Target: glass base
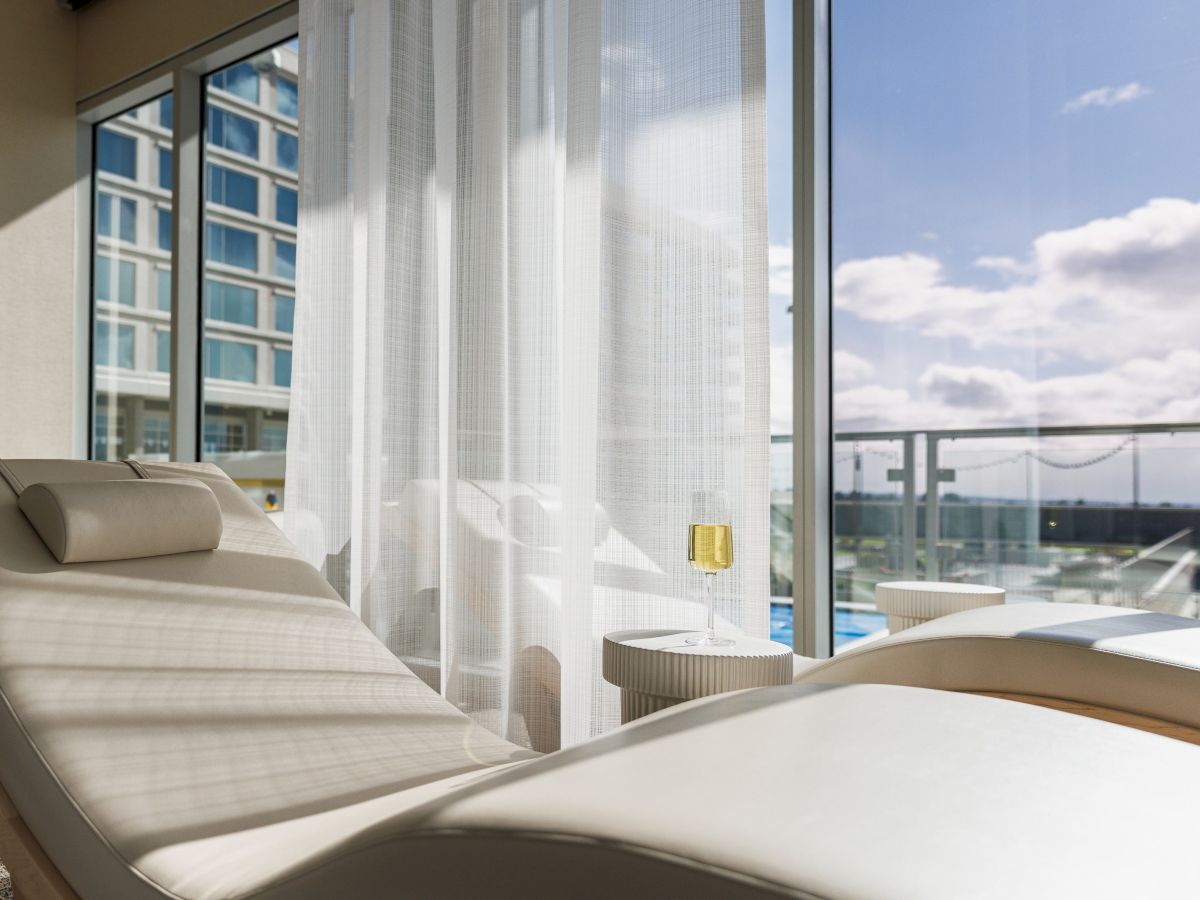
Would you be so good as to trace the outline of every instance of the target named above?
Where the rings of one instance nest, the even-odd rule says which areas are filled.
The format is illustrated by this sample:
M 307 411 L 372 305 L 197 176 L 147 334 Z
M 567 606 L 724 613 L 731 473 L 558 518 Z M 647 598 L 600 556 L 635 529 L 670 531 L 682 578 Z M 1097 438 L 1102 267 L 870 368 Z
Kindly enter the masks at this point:
M 735 641 L 731 639 L 717 637 L 702 633 L 687 637 L 684 642 L 689 645 L 698 646 L 721 647 L 734 645 Z

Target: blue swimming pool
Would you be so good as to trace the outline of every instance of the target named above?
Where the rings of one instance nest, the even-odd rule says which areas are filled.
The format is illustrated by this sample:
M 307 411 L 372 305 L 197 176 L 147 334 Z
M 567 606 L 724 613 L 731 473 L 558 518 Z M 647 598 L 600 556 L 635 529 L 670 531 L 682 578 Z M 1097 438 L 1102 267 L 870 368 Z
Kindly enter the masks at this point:
M 886 628 L 886 616 L 880 613 L 864 612 L 836 609 L 834 615 L 834 644 L 835 650 L 848 642 Z M 789 645 L 793 644 L 793 618 L 791 605 L 771 603 L 771 639 Z

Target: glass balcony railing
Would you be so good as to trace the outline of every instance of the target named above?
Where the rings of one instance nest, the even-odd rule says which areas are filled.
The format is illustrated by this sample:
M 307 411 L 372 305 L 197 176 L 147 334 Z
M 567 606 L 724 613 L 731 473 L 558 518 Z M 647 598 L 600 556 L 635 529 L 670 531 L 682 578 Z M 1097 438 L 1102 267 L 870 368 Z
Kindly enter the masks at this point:
M 874 611 L 874 586 L 882 580 L 915 579 L 985 583 L 1006 588 L 1009 602 L 1047 601 L 1100 603 L 1200 618 L 1200 486 L 1190 474 L 1200 462 L 1200 424 L 839 433 L 835 437 L 833 471 L 835 648 L 885 627 L 883 616 Z M 772 443 L 771 570 L 775 637 L 790 640 L 792 575 L 791 436 L 775 436 Z

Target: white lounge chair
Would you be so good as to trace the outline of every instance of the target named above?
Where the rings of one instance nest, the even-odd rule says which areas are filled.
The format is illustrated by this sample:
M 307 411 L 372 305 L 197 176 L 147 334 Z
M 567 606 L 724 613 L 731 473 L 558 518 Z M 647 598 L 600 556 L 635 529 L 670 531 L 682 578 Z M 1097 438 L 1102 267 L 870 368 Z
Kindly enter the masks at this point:
M 720 696 L 675 707 L 563 752 L 538 756 L 493 736 L 426 687 L 362 625 L 249 499 L 212 466 L 147 465 L 151 479 L 187 475 L 210 486 L 224 522 L 218 550 L 60 565 L 18 508 L 15 494 L 0 486 L 0 780 L 49 857 L 83 898 L 582 897 L 842 897 L 1185 896 L 1195 891 L 1192 837 L 1200 746 L 1065 712 L 947 690 L 880 684 L 799 684 Z M 942 663 L 920 672 L 917 628 L 826 666 L 826 678 L 886 680 L 868 659 L 902 658 L 921 678 L 937 680 Z M 9 461 L 24 484 L 129 479 L 122 463 Z M 1126 671 L 1173 692 L 1190 690 L 1196 666 L 1184 660 Z M 1045 683 L 1035 674 L 1004 675 L 998 658 L 987 689 L 1023 690 Z

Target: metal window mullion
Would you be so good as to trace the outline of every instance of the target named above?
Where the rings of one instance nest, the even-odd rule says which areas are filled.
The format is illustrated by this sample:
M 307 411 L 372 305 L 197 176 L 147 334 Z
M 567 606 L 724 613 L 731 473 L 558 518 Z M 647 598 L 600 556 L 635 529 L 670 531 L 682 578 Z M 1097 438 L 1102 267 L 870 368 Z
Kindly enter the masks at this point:
M 72 454 L 79 459 L 91 459 L 96 445 L 93 436 L 94 383 L 93 312 L 94 303 L 92 282 L 94 269 L 93 200 L 94 124 L 78 121 L 76 128 L 76 248 L 75 287 L 77 300 L 75 314 L 75 348 L 74 395 L 80 401 L 75 404 L 73 420 Z
M 794 424 L 793 575 L 794 648 L 797 653 L 822 659 L 832 653 L 833 531 L 831 492 L 831 396 L 830 261 L 830 0 L 802 0 L 796 5 L 793 38 L 794 129 L 795 176 L 794 181 L 795 314 L 793 318 L 793 420 Z
M 181 461 L 197 461 L 200 457 L 201 372 L 200 367 L 201 328 L 200 301 L 202 205 L 201 199 L 202 131 L 202 77 L 197 73 L 180 68 L 173 73 L 174 126 L 172 139 L 173 155 L 173 183 L 172 196 L 173 222 L 172 299 L 170 413 L 170 458 Z

